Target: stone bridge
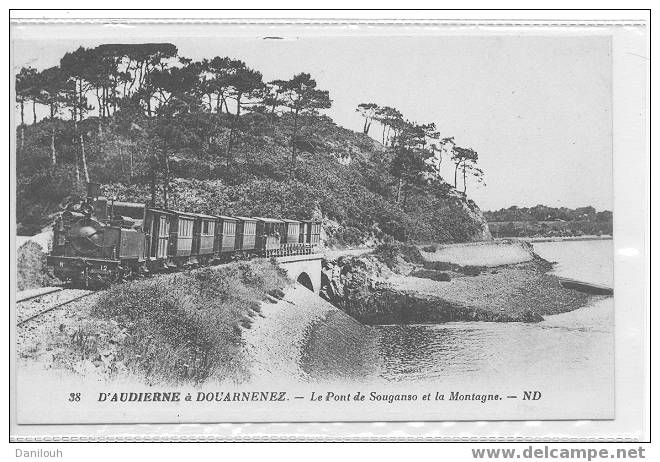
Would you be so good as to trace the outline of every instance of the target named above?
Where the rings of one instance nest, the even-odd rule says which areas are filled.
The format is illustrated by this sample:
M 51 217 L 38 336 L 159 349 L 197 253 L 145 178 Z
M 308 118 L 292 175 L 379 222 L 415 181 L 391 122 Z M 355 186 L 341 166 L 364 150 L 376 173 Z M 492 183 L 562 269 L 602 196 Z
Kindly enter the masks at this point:
M 286 270 L 290 278 L 317 294 L 319 293 L 321 285 L 321 270 L 322 254 L 310 254 L 306 255 L 296 255 L 277 257 L 276 259 L 282 268 Z

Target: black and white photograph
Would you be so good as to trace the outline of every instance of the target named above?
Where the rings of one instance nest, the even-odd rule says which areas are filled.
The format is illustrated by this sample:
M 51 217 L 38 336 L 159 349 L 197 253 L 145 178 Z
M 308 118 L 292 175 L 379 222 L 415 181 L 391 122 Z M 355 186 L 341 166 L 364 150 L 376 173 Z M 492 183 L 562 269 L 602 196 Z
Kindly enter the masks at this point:
M 619 310 L 631 309 L 615 287 L 617 220 L 624 221 L 615 205 L 615 137 L 613 36 L 595 28 L 562 34 L 543 27 L 519 33 L 389 25 L 356 26 L 352 34 L 341 25 L 225 24 L 80 24 L 28 22 L 11 25 L 11 171 L 15 218 L 12 320 L 16 419 L 17 425 L 264 422 L 615 420 L 615 318 Z

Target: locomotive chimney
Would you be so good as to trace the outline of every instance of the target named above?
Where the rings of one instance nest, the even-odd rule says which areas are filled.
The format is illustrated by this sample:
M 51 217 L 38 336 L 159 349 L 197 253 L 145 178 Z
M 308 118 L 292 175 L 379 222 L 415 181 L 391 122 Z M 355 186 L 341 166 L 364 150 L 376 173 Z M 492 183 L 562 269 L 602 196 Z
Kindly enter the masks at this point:
M 87 198 L 90 199 L 95 199 L 99 197 L 100 193 L 100 184 L 98 183 L 93 183 L 89 182 L 87 186 Z

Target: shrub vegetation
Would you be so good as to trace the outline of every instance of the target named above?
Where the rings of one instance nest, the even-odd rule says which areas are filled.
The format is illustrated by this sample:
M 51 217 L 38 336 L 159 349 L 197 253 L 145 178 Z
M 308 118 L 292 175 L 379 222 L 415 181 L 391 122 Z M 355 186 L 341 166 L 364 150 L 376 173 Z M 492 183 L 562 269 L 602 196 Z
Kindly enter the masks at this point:
M 57 280 L 51 276 L 47 270 L 46 261 L 46 255 L 38 244 L 28 241 L 17 250 L 17 256 L 16 260 L 17 268 L 16 276 L 17 278 L 17 290 L 21 291 L 34 288 L 48 286 L 57 282 Z
M 200 383 L 212 378 L 237 381 L 243 380 L 246 372 L 242 348 L 242 331 L 251 327 L 252 319 L 260 313 L 260 304 L 269 292 L 280 290 L 288 283 L 282 270 L 270 262 L 255 261 L 248 263 L 234 263 L 215 268 L 207 268 L 118 285 L 103 293 L 92 312 L 97 319 L 114 321 L 125 330 L 126 334 L 118 347 L 116 358 L 131 372 L 151 382 L 181 382 Z

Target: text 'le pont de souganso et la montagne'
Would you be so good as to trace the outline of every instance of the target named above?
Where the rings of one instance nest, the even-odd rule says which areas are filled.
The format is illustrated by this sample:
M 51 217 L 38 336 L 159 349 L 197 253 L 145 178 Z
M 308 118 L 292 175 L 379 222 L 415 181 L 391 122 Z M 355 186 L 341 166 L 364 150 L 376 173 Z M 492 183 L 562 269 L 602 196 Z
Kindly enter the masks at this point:
M 446 393 L 437 392 L 415 393 L 408 394 L 404 393 L 360 392 L 312 392 L 306 395 L 291 395 L 284 391 L 254 391 L 232 392 L 217 391 L 211 392 L 198 391 L 192 392 L 165 391 L 161 392 L 98 392 L 97 401 L 103 403 L 136 402 L 279 402 L 294 400 L 318 402 L 384 402 L 388 403 L 418 401 L 471 401 L 485 403 L 491 401 L 500 401 L 506 399 L 518 398 L 518 395 L 509 395 L 485 393 L 464 393 L 453 391 Z M 538 400 L 541 396 L 541 392 L 523 393 L 523 399 Z

